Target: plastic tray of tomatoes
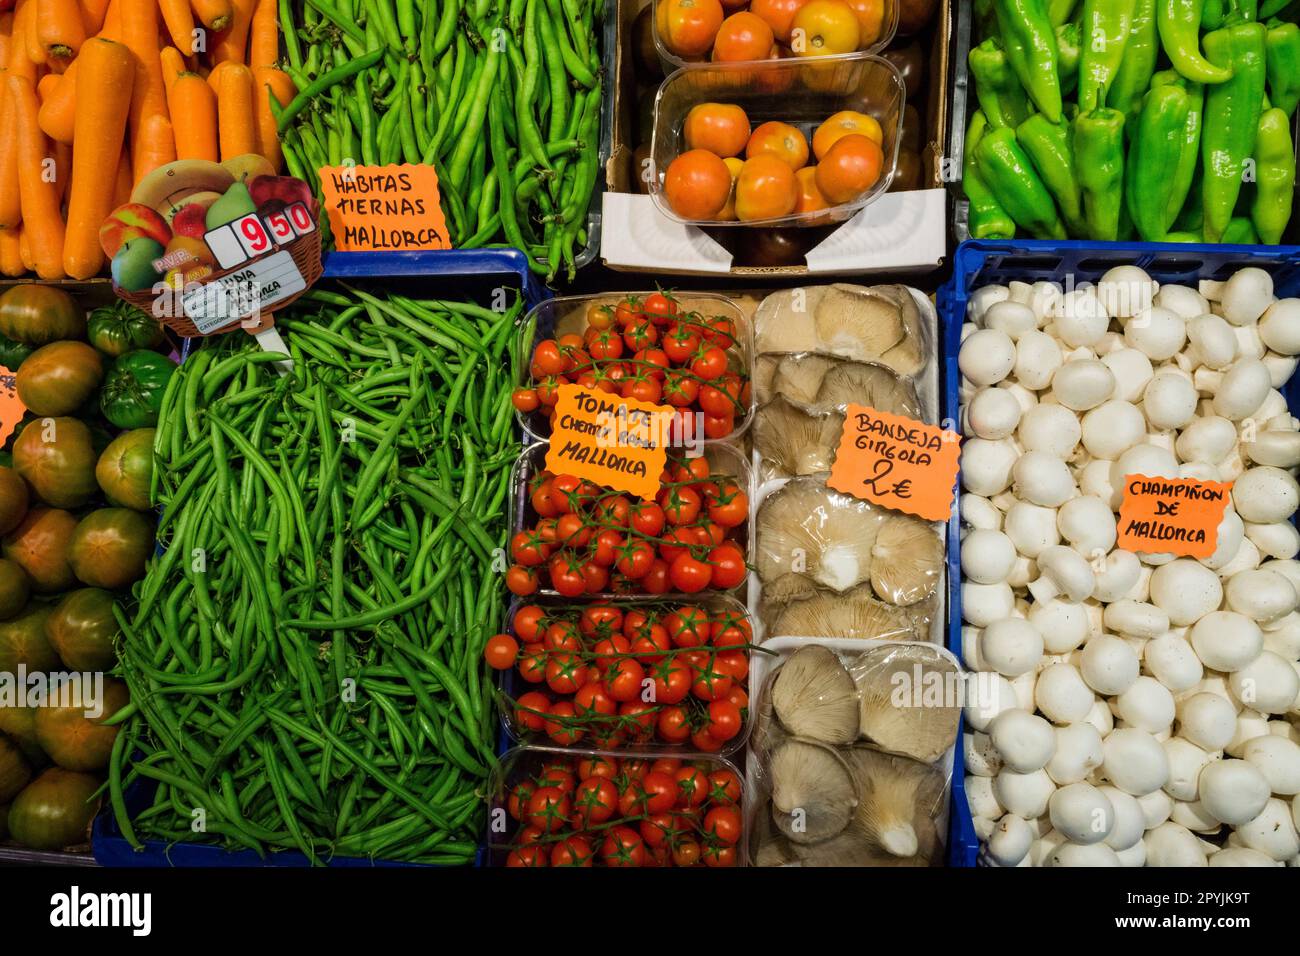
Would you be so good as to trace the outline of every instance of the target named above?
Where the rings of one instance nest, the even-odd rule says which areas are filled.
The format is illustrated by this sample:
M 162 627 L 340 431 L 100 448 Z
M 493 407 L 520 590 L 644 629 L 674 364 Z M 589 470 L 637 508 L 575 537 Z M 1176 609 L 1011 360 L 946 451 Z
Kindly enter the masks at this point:
M 821 58 L 882 50 L 894 38 L 900 13 L 897 0 L 654 0 L 653 35 L 657 52 L 667 71 L 701 62 L 748 62 L 790 57 Z
M 753 632 L 746 610 L 732 596 L 715 595 L 685 603 L 642 600 L 572 604 L 555 599 L 514 602 L 508 616 L 509 633 L 488 640 L 488 661 L 499 670 L 498 699 L 506 730 L 516 741 L 572 747 L 580 744 L 607 750 L 663 751 L 686 748 L 704 752 L 732 753 L 742 747 L 750 729 L 752 715 L 747 690 Z
M 741 779 L 734 765 L 718 755 L 630 756 L 595 750 L 577 752 L 521 746 L 504 754 L 496 777 L 489 823 L 487 866 L 528 867 L 563 866 L 586 867 L 701 866 L 732 867 L 745 864 Z
M 680 598 L 706 591 L 737 592 L 746 586 L 752 541 L 748 526 L 752 488 L 750 466 L 738 448 L 726 443 L 706 443 L 694 457 L 680 450 L 670 450 L 659 493 L 653 502 L 544 469 L 548 443 L 537 443 L 525 449 L 513 467 L 510 560 L 505 585 L 516 597 L 558 596 L 572 599 L 654 595 Z
M 628 398 L 671 406 L 679 411 L 672 433 L 708 441 L 734 438 L 744 432 L 753 416 L 753 400 L 749 382 L 752 352 L 752 327 L 737 303 L 716 293 L 655 291 L 560 297 L 539 303 L 522 319 L 518 384 L 513 397 L 518 422 L 528 436 L 542 440 L 549 438 L 558 386 L 569 382 Z
M 664 81 L 657 94 L 654 111 L 649 192 L 657 208 L 670 219 L 697 226 L 811 227 L 844 222 L 887 191 L 897 168 L 907 90 L 897 67 L 880 56 L 856 54 L 824 62 L 784 59 L 745 64 L 717 63 L 679 70 Z M 856 121 L 820 155 L 816 145 L 847 118 Z

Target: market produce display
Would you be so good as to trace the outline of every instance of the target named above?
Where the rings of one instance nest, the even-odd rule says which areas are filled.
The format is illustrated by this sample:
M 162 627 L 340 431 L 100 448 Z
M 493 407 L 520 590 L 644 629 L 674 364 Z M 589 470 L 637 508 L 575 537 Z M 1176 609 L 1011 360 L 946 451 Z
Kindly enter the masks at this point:
M 0 14 L 0 180 L 0 273 L 13 277 L 32 271 L 44 279 L 86 279 L 99 274 L 106 261 L 99 239 L 101 225 L 114 208 L 126 202 L 155 169 L 177 160 L 205 165 L 256 156 L 258 172 L 273 176 L 282 165 L 274 112 L 288 106 L 296 93 L 294 82 L 277 66 L 279 37 L 276 0 L 218 0 L 193 4 L 168 0 L 117 0 L 107 3 L 19 0 L 11 14 Z
M 970 51 L 968 63 L 979 105 L 971 118 L 964 144 L 963 185 L 970 203 L 969 233 L 972 238 L 1038 237 L 1186 242 L 1280 243 L 1290 220 L 1295 193 L 1296 157 L 1292 120 L 1300 87 L 1300 33 L 1293 4 L 1188 0 L 989 0 L 975 5 L 982 41 Z
M 680 436 L 722 440 L 746 426 L 751 404 L 749 385 L 749 343 L 743 317 L 733 302 L 720 296 L 680 296 L 669 291 L 638 295 L 578 297 L 539 304 L 525 323 L 521 345 L 527 348 L 539 322 L 554 326 L 551 335 L 532 346 L 526 384 L 516 389 L 511 398 L 524 428 L 541 439 L 550 435 L 559 386 L 570 382 L 587 388 L 681 410 L 670 428 Z
M 260 853 L 296 848 L 315 864 L 336 856 L 452 864 L 474 860 L 486 811 L 479 792 L 493 764 L 494 708 L 482 661 L 483 644 L 500 628 L 500 576 L 490 571 L 496 550 L 504 547 L 509 470 L 516 453 L 511 426 L 509 344 L 521 303 L 497 312 L 464 302 L 420 300 L 344 287 L 311 293 L 276 319 L 290 354 L 267 352 L 241 333 L 206 343 L 189 357 L 160 399 L 152 499 L 161 509 L 159 547 L 124 614 L 121 670 L 134 702 L 114 749 L 109 791 L 119 827 L 128 841 L 207 842 Z M 132 814 L 126 802 L 136 784 L 155 787 L 145 809 Z M 206 830 L 192 831 L 193 806 L 206 808 Z
M 697 458 L 671 452 L 656 500 L 632 500 L 622 493 L 539 467 L 546 446 L 535 446 L 524 453 L 517 468 L 525 483 L 527 503 L 523 528 L 510 541 L 511 565 L 506 574 L 506 586 L 514 595 L 555 594 L 570 598 L 601 594 L 650 595 L 733 590 L 747 579 L 746 549 L 749 502 L 747 467 L 733 448 L 715 444 Z
M 326 166 L 419 163 L 435 165 L 452 247 L 466 249 L 500 244 L 524 250 L 532 267 L 552 279 L 563 274 L 573 280 L 577 256 L 589 242 L 587 211 L 600 166 L 602 99 L 605 93 L 597 31 L 605 4 L 587 0 L 534 0 L 466 5 L 454 0 L 423 4 L 313 0 L 298 7 L 284 6 L 285 70 L 302 91 L 276 119 L 290 173 L 311 182 L 319 197 L 319 169 Z
M 516 669 L 515 696 L 505 702 L 505 717 L 512 732 L 521 739 L 543 733 L 555 744 L 567 747 L 581 742 L 605 750 L 650 743 L 687 746 L 706 754 L 740 745 L 749 705 L 746 689 L 753 629 L 741 605 L 723 598 L 687 604 L 650 603 L 518 606 L 511 619 L 511 633 L 493 636 L 485 650 L 490 664 L 501 670 Z
M 730 0 L 654 0 L 654 27 L 656 44 L 679 62 L 707 59 L 717 62 L 752 61 L 792 56 L 812 58 L 875 49 L 892 37 L 898 14 L 895 0 Z
M 0 672 L 6 680 L 0 699 L 0 837 L 38 851 L 85 845 L 120 729 L 110 720 L 131 701 L 126 683 L 104 675 L 114 667 L 119 630 L 114 608 L 145 573 L 145 560 L 153 549 L 154 521 L 148 494 L 153 468 L 150 454 L 157 409 L 145 380 L 166 383 L 176 368 L 171 358 L 147 349 L 166 346 L 156 320 L 120 306 L 95 309 L 88 319 L 82 306 L 63 290 L 27 283 L 0 293 L 0 331 L 8 354 L 4 359 L 28 412 L 5 444 L 0 466 L 0 529 L 3 557 L 0 561 Z M 132 334 L 107 342 L 106 335 L 129 326 Z
M 959 359 L 965 439 L 961 471 L 963 657 L 986 689 L 966 704 L 966 794 L 987 859 L 995 865 L 1239 866 L 1293 863 L 1300 849 L 1295 816 L 1300 760 L 1294 724 L 1300 692 L 1299 538 L 1293 520 L 1300 494 L 1293 472 L 1300 463 L 1300 431 L 1282 393 L 1300 355 L 1300 299 L 1276 299 L 1270 273 L 1250 266 L 1196 287 L 1157 283 L 1136 266 L 1117 266 L 1092 283 L 1066 290 L 1052 282 L 985 285 L 970 298 Z M 1233 483 L 1208 558 L 1118 549 L 1116 518 L 1132 475 Z
M 498 799 L 514 823 L 512 833 L 494 832 L 493 856 L 504 855 L 505 867 L 588 866 L 625 867 L 660 866 L 735 867 L 742 862 L 741 780 L 731 765 L 718 758 L 695 759 L 622 757 L 595 752 L 573 757 L 560 751 L 517 750 L 503 756 L 504 780 Z
M 959 669 L 948 653 L 930 645 L 843 640 L 834 649 L 819 643 L 790 642 L 762 689 L 748 782 L 761 804 L 751 802 L 750 857 L 755 866 L 941 866 L 947 810 L 947 778 L 960 719 L 957 706 L 899 705 L 895 697 L 900 684 L 932 677 L 955 683 Z
M 662 192 L 673 213 L 687 221 L 778 222 L 793 214 L 815 222 L 817 212 L 860 202 L 881 179 L 885 163 L 881 125 L 873 116 L 848 109 L 825 118 L 808 136 L 794 124 L 771 120 L 752 127 L 744 110 L 733 104 L 704 103 L 694 106 L 685 117 L 682 134 L 686 150 L 673 159 L 665 173 Z

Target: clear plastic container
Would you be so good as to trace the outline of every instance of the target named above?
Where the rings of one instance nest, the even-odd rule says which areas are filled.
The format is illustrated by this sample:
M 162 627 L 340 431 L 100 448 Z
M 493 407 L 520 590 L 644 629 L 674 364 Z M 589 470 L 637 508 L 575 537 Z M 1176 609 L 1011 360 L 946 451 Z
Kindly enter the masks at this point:
M 719 63 L 681 69 L 669 76 L 659 88 L 655 104 L 651 153 L 654 174 L 649 184 L 652 200 L 665 216 L 681 223 L 712 227 L 745 226 L 821 226 L 845 221 L 887 191 L 894 175 L 901 141 L 906 89 L 901 75 L 891 63 L 877 55 L 851 54 L 837 57 L 776 60 L 748 63 Z M 874 186 L 856 199 L 815 212 L 746 221 L 688 220 L 674 212 L 664 192 L 664 179 L 670 163 L 685 150 L 684 121 L 693 106 L 712 102 L 737 105 L 745 111 L 752 128 L 768 120 L 788 123 L 799 129 L 810 142 L 814 130 L 831 115 L 848 109 L 874 117 L 881 126 L 883 161 L 881 174 Z
M 709 463 L 712 476 L 730 476 L 746 494 L 751 505 L 749 517 L 738 527 L 733 538 L 746 556 L 746 564 L 752 567 L 754 560 L 752 527 L 754 488 L 750 466 L 742 450 L 729 443 L 714 443 L 703 446 L 702 455 Z M 538 518 L 530 502 L 528 486 L 533 475 L 543 469 L 549 442 L 539 442 L 526 448 L 515 462 L 511 474 L 510 522 L 511 534 L 516 533 L 535 523 Z M 678 601 L 693 600 L 708 593 L 730 593 L 743 602 L 746 598 L 751 575 L 746 575 L 745 580 L 727 590 L 708 589 L 695 595 L 676 592 L 652 596 L 663 600 Z M 603 593 L 582 595 L 580 600 L 605 600 L 634 597 L 638 594 Z M 539 588 L 537 594 L 544 597 L 562 597 L 552 587 Z
M 729 612 L 737 616 L 749 617 L 745 607 L 732 595 L 706 593 L 683 601 L 665 601 L 658 598 L 625 598 L 603 602 L 597 602 L 555 598 L 515 598 L 507 613 L 505 631 L 518 639 L 521 647 L 525 642 L 516 635 L 513 623 L 517 611 L 525 605 L 536 604 L 549 612 L 553 609 L 588 607 L 595 603 L 612 605 L 625 612 L 640 608 L 692 605 L 702 607 L 711 614 Z M 497 701 L 502 723 L 511 739 L 521 744 L 540 744 L 546 746 L 559 746 L 543 733 L 532 731 L 518 721 L 512 701 L 528 691 L 538 691 L 552 698 L 570 699 L 571 695 L 556 695 L 548 689 L 545 683 L 533 684 L 522 679 L 517 666 L 497 673 Z M 656 735 L 645 741 L 619 745 L 619 752 L 644 754 L 652 756 L 677 755 L 691 750 L 690 742 L 670 743 L 659 739 Z M 733 754 L 744 746 L 753 724 L 756 709 L 749 707 L 746 711 L 742 731 L 716 751 L 721 755 Z M 588 660 L 595 660 L 595 654 L 585 647 L 580 656 Z M 707 703 L 689 695 L 692 706 L 707 707 Z M 755 665 L 755 658 L 763 655 L 750 653 L 751 674 Z M 747 676 L 739 685 L 747 690 L 750 684 Z M 578 751 L 578 747 L 561 747 L 566 752 Z
M 518 845 L 517 836 L 523 825 L 509 814 L 509 797 L 516 785 L 537 778 L 548 764 L 562 763 L 571 766 L 576 778 L 578 761 L 597 757 L 613 761 L 637 759 L 637 755 L 619 751 L 522 746 L 513 748 L 503 754 L 490 781 L 490 807 L 484 866 L 506 867 L 509 855 Z M 565 824 L 553 835 L 543 836 L 540 841 L 547 848 L 569 835 L 582 835 L 587 838 L 597 866 L 605 865 L 600 858 L 601 843 L 606 833 L 624 819 L 632 830 L 639 831 L 642 815 L 625 816 L 616 809 L 612 817 L 585 832 Z M 741 817 L 744 821 L 743 777 L 735 764 L 720 755 L 690 752 L 670 755 L 686 764 L 697 763 L 702 771 L 728 770 L 742 779 Z M 747 841 L 742 822 L 742 832 L 735 846 L 734 866 L 748 866 Z M 700 820 L 689 828 L 702 847 L 709 842 L 703 831 L 704 814 L 698 814 Z M 716 805 L 711 799 L 700 805 L 706 809 Z
M 518 387 L 535 385 L 528 371 L 535 343 L 567 334 L 582 335 L 587 328 L 586 313 L 592 305 L 615 305 L 632 297 L 645 299 L 653 290 L 634 292 L 604 293 L 560 297 L 544 300 L 532 308 L 520 321 L 520 331 L 516 339 L 518 351 L 516 366 Z M 720 315 L 730 318 L 736 330 L 732 346 L 727 351 L 729 369 L 748 379 L 752 367 L 753 330 L 746 313 L 731 299 L 721 294 L 705 292 L 673 291 L 671 295 L 678 303 L 682 312 L 698 312 L 705 318 Z M 527 438 L 544 441 L 549 438 L 551 430 L 546 417 L 539 411 L 528 413 L 516 411 L 516 418 Z M 753 416 L 753 394 L 728 435 L 704 442 L 735 441 L 746 431 Z
M 801 57 L 801 59 L 814 59 L 820 62 L 845 58 L 864 53 L 875 53 L 887 47 L 894 37 L 897 29 L 899 12 L 897 0 L 882 0 L 882 16 L 877 35 L 872 42 L 862 45 L 858 50 L 848 53 Z M 673 52 L 669 47 L 666 37 L 661 33 L 660 17 L 652 16 L 654 41 L 657 52 L 666 72 L 685 67 L 710 64 L 712 48 L 700 57 L 683 57 Z M 724 8 L 725 18 L 741 11 L 732 6 Z M 782 56 L 792 56 L 789 43 L 782 45 Z M 657 14 L 660 5 L 668 0 L 653 0 Z M 769 62 L 765 59 L 745 62 Z M 744 9 L 749 9 L 747 4 Z

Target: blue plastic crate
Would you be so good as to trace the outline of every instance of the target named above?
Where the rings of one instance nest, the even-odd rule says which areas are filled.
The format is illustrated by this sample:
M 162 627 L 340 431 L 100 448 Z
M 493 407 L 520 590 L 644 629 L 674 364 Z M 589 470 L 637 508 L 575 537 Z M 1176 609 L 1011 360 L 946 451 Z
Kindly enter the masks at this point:
M 380 253 L 331 253 L 326 257 L 323 287 L 336 279 L 364 285 L 382 279 L 395 281 L 384 286 L 419 295 L 445 295 L 464 299 L 489 297 L 492 289 L 502 285 L 523 290 L 524 312 L 550 296 L 550 291 L 533 276 L 521 251 L 504 249 L 434 252 Z M 296 850 L 280 851 L 261 858 L 251 850 L 231 851 L 215 845 L 144 840 L 144 850 L 135 851 L 125 839 L 109 806 L 105 806 L 93 821 L 91 842 L 95 861 L 105 867 L 305 867 L 311 865 L 306 855 Z M 133 817 L 151 804 L 157 785 L 150 781 L 137 781 L 125 793 L 126 806 Z M 393 867 L 420 865 L 349 857 L 333 857 L 327 865 L 342 867 Z M 183 339 L 180 356 L 183 361 L 203 340 Z M 497 754 L 504 753 L 511 743 L 503 728 L 499 728 Z M 484 865 L 484 846 L 479 844 L 474 865 Z
M 976 289 L 989 284 L 1005 284 L 1013 280 L 1063 282 L 1071 275 L 1075 282 L 1096 282 L 1107 270 L 1119 265 L 1138 265 L 1161 283 L 1195 284 L 1200 279 L 1224 280 L 1241 267 L 1254 266 L 1272 274 L 1277 297 L 1300 297 L 1300 246 L 1197 245 L 1172 243 L 1098 243 L 1082 241 L 978 240 L 961 243 L 953 258 L 953 277 L 938 293 L 938 308 L 942 324 L 942 397 L 944 416 L 959 422 L 958 393 L 960 379 L 957 364 L 962 324 L 970 295 Z M 948 854 L 950 866 L 974 867 L 980 849 L 965 796 L 961 737 L 953 775 L 953 797 Z M 949 648 L 961 657 L 961 610 L 958 509 L 955 502 L 948 528 Z M 1300 376 L 1293 377 L 1282 390 L 1293 413 L 1300 413 Z

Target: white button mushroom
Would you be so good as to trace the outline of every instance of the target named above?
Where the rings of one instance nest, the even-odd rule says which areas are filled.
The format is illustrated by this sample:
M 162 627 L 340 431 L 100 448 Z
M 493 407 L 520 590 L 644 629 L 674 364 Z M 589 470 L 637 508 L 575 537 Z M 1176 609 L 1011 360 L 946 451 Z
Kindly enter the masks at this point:
M 1209 856 L 1208 864 L 1211 867 L 1276 867 L 1282 864 L 1255 850 L 1243 847 L 1227 847 Z
M 959 369 L 968 380 L 978 386 L 993 385 L 1003 380 L 1012 371 L 1016 356 L 1015 342 L 1005 332 L 995 329 L 984 328 L 976 331 L 963 341 L 958 358 Z
M 1260 268 L 1247 267 L 1237 271 L 1224 283 L 1217 287 L 1203 285 L 1201 292 L 1213 301 L 1218 301 L 1227 320 L 1235 326 L 1253 326 L 1274 301 L 1272 276 Z
M 1260 623 L 1271 622 L 1296 609 L 1298 598 L 1294 587 L 1288 578 L 1264 567 L 1240 572 L 1229 579 L 1225 592 L 1228 605 L 1232 610 L 1247 616 Z
M 1055 373 L 1063 363 L 1062 351 L 1056 339 L 1049 334 L 1036 330 L 1023 332 L 1016 344 L 1016 356 L 1013 372 L 1015 380 L 1027 389 L 1040 390 L 1049 386 Z
M 1155 569 L 1151 577 L 1150 588 L 1152 602 L 1167 613 L 1171 624 L 1179 627 L 1192 625 L 1218 607 L 1222 600 L 1222 583 L 1216 574 L 1191 558 L 1181 558 Z
M 1095 577 L 1088 561 L 1074 549 L 1060 545 L 1054 545 L 1042 550 L 1035 558 L 1040 576 L 1029 584 L 1029 590 L 1036 601 L 1046 601 L 1061 594 L 1072 602 L 1078 603 L 1090 597 L 1095 585 Z
M 1284 659 L 1292 662 L 1300 661 L 1300 613 L 1293 613 L 1264 626 L 1264 648 L 1277 654 Z M 1045 642 L 1048 637 L 1045 632 Z
M 1161 286 L 1143 270 L 1135 266 L 1116 266 L 1104 273 L 1097 286 L 1098 298 L 1111 316 L 1122 319 L 1134 317 L 1150 307 Z
M 1086 783 L 1075 783 L 1056 789 L 1049 801 L 1049 816 L 1053 826 L 1075 844 L 1085 845 L 1102 842 L 1108 836 L 1114 825 L 1114 809 L 1105 795 L 1095 787 Z
M 992 781 L 992 791 L 998 802 L 1005 810 L 1027 819 L 1037 818 L 1046 812 L 1050 798 L 1056 787 L 1044 770 L 1039 770 L 1024 775 L 1004 768 Z M 977 782 L 988 778 L 971 778 Z
M 1300 487 L 1289 473 L 1281 469 L 1269 466 L 1259 466 L 1246 471 L 1235 483 L 1232 492 L 1234 507 L 1245 522 L 1270 523 L 1284 520 L 1294 513 L 1300 501 Z
M 1287 298 L 1274 301 L 1264 313 L 1258 324 L 1258 331 L 1262 340 L 1272 351 L 1285 355 L 1292 356 L 1300 354 L 1300 298 Z
M 1143 410 L 1150 425 L 1156 429 L 1181 429 L 1193 420 L 1197 408 L 1198 394 L 1192 383 L 1182 376 L 1162 371 L 1154 376 L 1143 392 Z
M 997 820 L 1005 811 L 994 792 L 994 783 L 993 778 L 985 777 L 968 777 L 965 782 L 967 801 L 973 815 Z
M 968 424 L 975 437 L 996 441 L 1006 438 L 1014 433 L 1019 424 L 1021 416 L 1020 404 L 1009 390 L 998 387 L 985 387 L 976 392 L 969 404 L 965 406 Z
M 1139 676 L 1133 684 L 1115 699 L 1114 712 L 1129 725 L 1152 734 L 1160 734 L 1169 731 L 1175 716 L 1175 702 L 1171 692 L 1153 677 Z
M 1207 313 L 1210 307 L 1208 301 L 1195 290 L 1185 286 L 1171 284 L 1161 285 L 1153 301 L 1154 305 L 1171 310 L 1187 319 Z
M 1042 865 L 1048 867 L 1121 867 L 1120 859 L 1114 850 L 1102 843 L 1088 845 L 1067 842 L 1060 845 L 1050 854 Z
M 1189 354 L 1194 363 L 1217 370 L 1227 368 L 1237 356 L 1237 341 L 1233 330 L 1223 318 L 1210 314 L 1203 314 L 1187 320 L 1186 331 L 1189 343 Z
M 1079 359 L 1065 362 L 1053 377 L 1052 390 L 1060 404 L 1075 411 L 1082 411 L 1096 407 L 1112 397 L 1116 384 L 1115 374 L 1104 363 L 1096 359 Z
M 1199 834 L 1216 834 L 1224 824 L 1207 811 L 1201 801 L 1176 801 L 1170 819 L 1175 823 Z
M 1230 611 L 1216 611 L 1203 616 L 1190 630 L 1190 641 L 1198 656 L 1206 665 L 1217 671 L 1228 673 L 1241 669 L 1258 657 L 1263 647 L 1263 636 L 1257 624 L 1246 616 Z
M 1137 656 L 1125 641 L 1112 635 L 1102 634 L 1090 638 L 1083 648 L 1081 660 L 1081 674 L 1088 686 L 1098 693 L 1109 696 L 1122 694 L 1138 679 L 1139 663 Z
M 1206 568 L 1216 571 L 1229 564 L 1238 554 L 1245 536 L 1245 525 L 1229 504 L 1216 529 L 1217 538 L 1214 552 L 1207 558 L 1200 559 L 1200 563 Z
M 1171 737 L 1162 742 L 1162 746 L 1168 760 L 1170 769 L 1169 776 L 1163 789 L 1178 801 L 1188 802 L 1197 800 L 1200 774 L 1204 767 L 1214 759 L 1212 755 L 1194 743 L 1182 737 Z
M 1295 819 L 1290 809 L 1284 801 L 1275 798 L 1268 800 L 1262 811 L 1253 819 L 1238 827 L 1236 835 L 1245 847 L 1264 853 L 1276 861 L 1288 861 L 1300 852 L 1300 846 Z
M 999 530 L 973 530 L 965 536 L 961 544 L 961 568 L 965 577 L 980 584 L 995 584 L 1006 579 L 1016 559 L 1016 549 L 1010 538 Z
M 966 772 L 977 776 L 990 777 L 995 776 L 1002 766 L 1002 761 L 988 734 L 976 731 L 966 732 L 962 737 L 964 760 Z
M 1018 448 L 1008 439 L 993 441 L 975 437 L 963 443 L 960 458 L 962 484 L 966 490 L 985 497 L 991 497 L 1005 490 L 1010 485 L 1012 468 L 1019 457 Z
M 1038 328 L 1038 317 L 1030 306 L 1023 303 L 1008 300 L 992 304 L 983 315 L 983 326 L 987 329 L 1001 331 L 1013 341 L 1018 340 L 1024 333 Z
M 1239 712 L 1232 739 L 1224 749 L 1227 754 L 1239 758 L 1244 758 L 1245 747 L 1253 739 L 1271 734 L 1269 728 L 1270 724 L 1267 715 L 1251 709 L 1244 709 Z
M 1032 671 L 1041 659 L 1044 644 L 1042 636 L 1030 622 L 1020 618 L 1009 617 L 987 624 L 980 638 L 979 649 L 981 658 L 989 666 L 1006 677 L 1013 678 Z
M 1121 599 L 1106 606 L 1103 618 L 1106 628 L 1118 634 L 1148 640 L 1162 635 L 1169 629 L 1170 621 L 1168 614 L 1160 608 L 1152 604 Z
M 1214 464 L 1221 462 L 1233 451 L 1238 439 L 1236 429 L 1228 419 L 1217 416 L 1203 416 L 1190 423 L 1180 434 L 1175 444 L 1177 455 L 1183 462 L 1203 462 Z
M 1095 698 L 1093 705 L 1083 720 L 1094 728 L 1103 740 L 1114 728 L 1114 718 L 1104 699 Z
M 1137 798 L 1112 786 L 1105 785 L 1098 788 L 1099 792 L 1107 799 L 1113 810 L 1114 823 L 1104 842 L 1118 853 L 1135 846 L 1140 846 L 1145 827 L 1143 809 Z
M 1119 600 L 1131 591 L 1137 583 L 1142 572 L 1140 562 L 1136 555 L 1131 552 L 1122 550 L 1113 550 L 1107 555 L 1104 566 L 1095 576 L 1094 598 L 1099 601 L 1108 602 Z
M 1028 619 L 1043 636 L 1045 653 L 1054 655 L 1067 654 L 1081 645 L 1089 632 L 1088 619 L 1084 605 L 1069 602 L 1055 598 L 1049 601 L 1032 605 L 1028 613 Z
M 1173 311 L 1158 307 L 1150 307 L 1135 316 L 1124 325 L 1124 338 L 1128 345 L 1141 351 L 1155 362 L 1164 361 L 1174 356 L 1183 347 L 1186 337 L 1185 320 Z
M 1010 291 L 1006 285 L 990 284 L 974 291 L 968 299 L 966 317 L 967 322 L 977 326 L 982 324 L 985 315 L 990 307 L 998 302 L 1009 300 Z
M 1290 662 L 1267 650 L 1262 650 L 1256 658 L 1229 674 L 1229 686 L 1234 697 L 1244 705 L 1265 714 L 1284 714 L 1293 709 L 1300 691 L 1300 676 Z
M 1135 796 L 1140 796 L 1162 788 L 1168 778 L 1169 770 L 1168 760 L 1160 744 L 1147 732 L 1131 728 L 1117 728 L 1103 740 L 1104 761 L 1102 771 L 1106 778 L 1118 788 Z
M 1261 431 L 1256 429 L 1254 440 L 1242 440 L 1241 451 L 1254 464 L 1269 465 L 1285 469 L 1300 466 L 1300 432 L 1276 429 L 1266 429 Z
M 1244 525 L 1244 534 L 1266 556 L 1276 559 L 1290 559 L 1300 553 L 1300 532 L 1290 522 L 1276 522 L 1269 524 L 1256 524 L 1252 523 Z
M 1057 545 L 1060 540 L 1055 509 L 1018 502 L 1007 511 L 1003 530 L 1015 546 L 1017 552 L 1029 558 L 1035 558 L 1048 548 Z
M 1199 867 L 1207 865 L 1206 855 L 1195 835 L 1185 827 L 1171 822 L 1165 822 L 1147 832 L 1144 838 L 1147 852 L 1147 865 L 1154 867 Z
M 1179 724 L 1178 733 L 1192 743 L 1206 751 L 1220 751 L 1231 741 L 1237 724 L 1237 710 L 1229 700 L 1217 694 L 1201 691 L 1178 702 L 1177 711 Z
M 1103 762 L 1102 738 L 1097 729 L 1086 721 L 1055 727 L 1056 745 L 1055 753 L 1044 769 L 1058 786 L 1081 782 Z M 1040 675 L 1039 686 L 1044 682 Z
M 1000 867 L 1015 867 L 1026 857 L 1034 840 L 1033 830 L 1028 822 L 1021 817 L 1007 813 L 997 822 L 988 840 L 987 847 L 989 855 Z
M 1300 794 L 1300 746 L 1294 741 L 1274 733 L 1249 740 L 1244 749 L 1244 759 L 1258 769 L 1267 782 L 1272 793 L 1281 796 Z
M 959 501 L 959 510 L 962 523 L 976 529 L 1000 530 L 1002 526 L 1002 513 L 985 497 L 968 492 L 961 495 Z
M 1267 367 L 1259 360 L 1242 359 L 1233 364 L 1225 374 L 1213 397 L 1213 406 L 1216 414 L 1233 421 L 1239 421 L 1252 415 L 1259 410 L 1271 388 L 1271 379 Z
M 1144 649 L 1143 664 L 1151 674 L 1172 692 L 1179 693 L 1196 685 L 1203 675 L 1203 666 L 1191 645 L 1184 639 L 1173 633 L 1169 633 L 1149 641 Z
M 1058 404 L 1040 403 L 1023 414 L 1016 436 L 1026 452 L 1038 451 L 1053 455 L 1063 460 L 1069 459 L 1073 454 L 1082 434 L 1080 421 L 1070 410 Z
M 1143 815 L 1144 829 L 1148 831 L 1155 828 L 1169 819 L 1173 811 L 1174 801 L 1164 790 L 1160 789 L 1136 798 Z
M 1110 316 L 1098 297 L 1095 287 L 1083 286 L 1065 293 L 1056 304 L 1053 314 L 1053 328 L 1057 337 L 1070 348 L 1090 346 L 1098 342 L 1105 333 L 1109 324 Z
M 1067 464 L 1059 458 L 1041 451 L 1028 451 L 1016 461 L 1012 471 L 1014 495 L 1039 506 L 1055 508 L 1063 504 L 1078 492 Z
M 968 725 L 976 731 L 985 732 L 993 720 L 1000 714 L 1019 705 L 1014 690 L 1007 678 L 995 673 L 971 674 L 964 685 L 966 692 L 963 710 L 963 715 Z
M 1046 720 L 1022 709 L 1012 709 L 998 716 L 989 727 L 989 735 L 1003 761 L 1004 767 L 1019 773 L 1028 773 L 1044 768 L 1056 753 L 1056 736 L 1052 727 Z
M 963 619 L 976 627 L 986 627 L 992 622 L 1004 619 L 1011 615 L 1015 605 L 1015 598 L 1010 586 L 1005 583 L 979 584 L 972 581 L 962 582 L 961 594 Z
M 1269 785 L 1261 772 L 1252 764 L 1243 760 L 1227 760 L 1208 763 L 1201 771 L 1199 782 L 1199 799 L 1207 811 L 1221 822 L 1236 826 L 1249 822 L 1262 811 L 1270 797 Z
M 1098 458 L 1087 462 L 1078 475 L 1078 482 L 1081 493 L 1099 498 L 1104 501 L 1112 504 L 1112 511 L 1115 503 L 1120 501 L 1117 492 L 1110 479 L 1111 467 L 1111 461 Z
M 1035 688 L 1034 703 L 1039 711 L 1055 724 L 1062 725 L 1074 724 L 1084 719 L 1090 712 L 1095 698 L 1093 692 L 1084 681 L 1075 667 L 1068 663 L 1056 663 L 1044 668 L 1039 675 Z
M 1129 401 L 1114 399 L 1084 413 L 1081 426 L 1081 437 L 1085 450 L 1094 457 L 1113 461 L 1130 448 L 1144 440 L 1146 433 L 1146 421 L 1141 410 Z M 1196 403 L 1193 399 L 1193 412 Z

